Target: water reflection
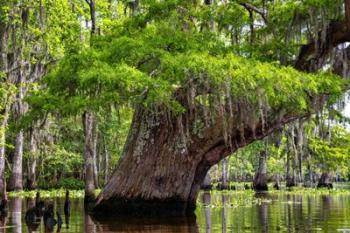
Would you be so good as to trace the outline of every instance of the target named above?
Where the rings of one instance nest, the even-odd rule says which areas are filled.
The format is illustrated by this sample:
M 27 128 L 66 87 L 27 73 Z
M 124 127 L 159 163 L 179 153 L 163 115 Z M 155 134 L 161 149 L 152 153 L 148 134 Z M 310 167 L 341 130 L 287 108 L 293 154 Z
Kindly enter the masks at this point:
M 215 194 L 209 197 L 207 193 L 202 195 L 203 201 L 207 200 L 211 200 L 211 205 L 217 205 L 218 206 L 210 209 L 210 213 L 206 204 L 199 210 L 197 210 L 197 222 L 201 232 L 208 232 L 208 222 L 211 223 L 210 232 L 261 232 L 265 233 L 272 232 L 287 232 L 294 233 L 299 232 L 303 233 L 310 232 L 350 232 L 350 196 L 345 194 L 337 195 L 326 195 L 314 194 L 308 195 L 302 194 L 301 195 L 259 193 L 255 197 L 260 199 L 259 204 L 250 205 L 243 201 L 240 206 L 236 207 L 237 200 L 244 200 L 247 196 L 234 192 L 225 195 L 219 194 Z M 208 213 L 212 216 L 208 220 Z
M 223 204 L 222 211 L 222 233 L 226 233 L 227 225 L 227 201 L 228 203 L 227 199 L 228 199 L 227 195 L 223 194 L 222 195 L 222 206 Z
M 149 233 L 176 233 L 257 232 L 267 233 L 274 232 L 306 233 L 311 232 L 350 232 L 350 195 L 313 195 L 259 194 L 255 197 L 260 199 L 259 204 L 249 203 L 250 199 L 244 194 L 234 191 L 230 192 L 203 193 L 198 200 L 204 204 L 198 207 L 196 213 L 197 218 L 172 218 L 140 219 L 130 218 L 96 219 L 84 212 L 82 199 L 71 199 L 69 205 L 71 210 L 66 214 L 66 199 L 43 200 L 46 207 L 52 202 L 51 210 L 46 213 L 46 222 L 44 218 L 45 213 L 40 216 L 40 209 L 36 208 L 39 202 L 32 199 L 26 199 L 14 198 L 9 201 L 8 215 L 0 215 L 0 232 L 12 233 L 23 232 L 75 232 L 98 233 L 102 232 Z M 237 200 L 241 200 L 242 204 L 237 207 Z M 55 219 L 56 224 L 48 224 L 49 222 L 53 223 Z M 34 213 L 33 217 L 29 213 Z
M 211 197 L 210 193 L 207 192 L 203 194 L 202 199 L 203 199 L 202 201 L 204 205 L 205 219 L 206 233 L 211 233 L 211 205 L 210 207 L 211 201 Z
M 104 220 L 94 220 L 96 228 L 91 230 L 95 230 L 97 229 L 97 232 L 103 232 L 110 233 L 114 232 L 129 233 L 187 233 L 199 233 L 199 231 L 195 218 L 174 218 L 158 219 L 137 218 L 135 219 L 115 219 L 114 221 Z M 91 233 L 96 231 L 84 231 Z
M 13 232 L 14 233 L 21 233 L 22 231 L 22 222 L 21 218 L 22 214 L 22 202 L 21 198 L 14 198 L 10 200 L 9 204 L 9 208 L 11 212 L 11 219 L 10 223 L 13 227 L 14 225 Z

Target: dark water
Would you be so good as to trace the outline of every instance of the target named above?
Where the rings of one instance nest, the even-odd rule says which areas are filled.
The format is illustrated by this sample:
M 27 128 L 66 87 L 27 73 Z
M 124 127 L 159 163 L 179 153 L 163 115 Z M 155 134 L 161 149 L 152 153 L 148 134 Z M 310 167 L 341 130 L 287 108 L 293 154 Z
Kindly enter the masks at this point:
M 71 214 L 68 225 L 65 222 L 63 211 L 64 199 L 53 199 L 55 210 L 61 213 L 64 222 L 60 232 L 86 232 L 90 233 L 97 232 L 164 233 L 231 232 L 299 232 L 304 233 L 309 232 L 350 233 L 350 195 L 343 194 L 337 195 L 273 194 L 263 195 L 259 201 L 252 198 L 252 194 L 244 194 L 233 192 L 219 193 L 214 194 L 202 193 L 200 197 L 200 203 L 196 212 L 196 219 L 177 219 L 173 218 L 164 220 L 159 218 L 146 220 L 134 219 L 119 219 L 100 221 L 92 219 L 89 215 L 84 213 L 82 199 L 71 199 Z M 33 204 L 33 200 L 16 198 L 10 200 L 8 217 L 1 219 L 0 232 L 51 232 L 46 230 L 42 222 L 35 230 L 26 225 L 24 218 L 26 209 Z M 57 232 L 56 225 L 52 232 Z

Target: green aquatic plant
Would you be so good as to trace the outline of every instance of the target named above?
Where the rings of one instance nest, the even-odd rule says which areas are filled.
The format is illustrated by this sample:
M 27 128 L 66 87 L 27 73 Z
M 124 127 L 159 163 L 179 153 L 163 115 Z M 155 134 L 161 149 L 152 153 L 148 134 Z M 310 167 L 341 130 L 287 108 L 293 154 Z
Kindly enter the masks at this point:
M 9 192 L 8 195 L 10 198 L 13 197 L 22 197 L 35 198 L 37 192 L 40 192 L 40 196 L 43 198 L 63 197 L 65 197 L 66 193 L 66 190 L 64 189 L 54 189 L 52 190 L 39 190 L 27 191 L 23 191 Z M 69 190 L 71 199 L 72 198 L 83 198 L 84 196 L 84 190 Z M 100 191 L 100 189 L 97 189 L 95 195 L 96 193 L 97 196 Z

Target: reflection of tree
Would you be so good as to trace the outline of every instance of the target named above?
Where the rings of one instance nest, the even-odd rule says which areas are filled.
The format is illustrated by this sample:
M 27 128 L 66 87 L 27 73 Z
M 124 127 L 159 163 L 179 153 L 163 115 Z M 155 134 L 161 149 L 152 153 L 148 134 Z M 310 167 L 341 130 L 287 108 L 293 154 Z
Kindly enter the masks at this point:
M 222 196 L 222 207 L 223 205 L 222 212 L 222 233 L 226 233 L 227 225 L 227 197 L 224 193 Z
M 0 228 L 2 228 L 2 231 L 0 232 L 5 233 L 6 233 L 7 216 L 7 211 L 6 209 L 1 211 L 0 212 Z
M 203 196 L 203 202 L 205 206 L 205 213 L 206 229 L 206 233 L 211 233 L 211 206 L 210 208 L 211 200 L 211 194 L 208 192 L 204 192 L 202 198 Z
M 265 203 L 264 203 L 259 206 L 258 207 L 258 220 L 260 224 L 261 228 L 261 232 L 263 233 L 267 233 L 268 231 L 268 205 Z
M 30 221 L 36 218 L 36 217 L 34 209 L 35 207 L 35 200 L 31 198 L 28 198 L 27 200 L 27 204 L 25 221 L 27 228 L 27 229 L 29 233 L 36 232 L 40 224 L 40 222 L 32 221 Z M 30 219 L 29 221 L 27 220 Z
M 121 233 L 175 233 L 199 233 L 199 230 L 196 221 L 195 217 L 189 218 L 168 218 L 164 219 L 160 218 L 151 218 L 147 219 L 141 218 L 133 218 L 125 219 L 121 218 L 115 219 L 116 218 L 108 219 L 99 216 L 97 220 L 96 217 L 93 220 L 97 226 L 98 232 L 108 233 L 112 233 L 116 232 Z M 92 233 L 92 231 L 86 231 L 85 229 L 85 233 Z
M 301 195 L 294 195 L 293 198 L 293 203 L 294 215 L 293 213 L 294 219 L 294 223 L 298 225 L 302 224 L 303 225 L 304 225 L 304 221 L 306 222 L 303 215 L 303 196 Z
M 12 199 L 11 199 L 9 203 L 9 209 L 11 213 L 11 223 L 14 227 L 13 233 L 22 233 L 22 227 L 21 216 L 22 206 L 22 202 L 21 198 L 17 197 Z
M 293 227 L 292 218 L 292 212 L 291 205 L 289 204 L 291 200 L 291 197 L 288 193 L 287 198 L 287 225 L 288 233 L 292 232 Z
M 314 198 L 313 198 L 309 196 L 307 196 L 307 209 L 306 224 L 307 228 L 305 228 L 309 231 L 311 231 L 312 227 L 312 222 L 313 224 L 312 217 L 312 208 L 315 204 L 314 203 Z
M 328 222 L 330 218 L 331 211 L 332 197 L 329 195 L 322 195 L 321 200 L 322 198 L 322 211 L 320 211 L 322 216 L 319 218 L 322 219 L 323 226 L 322 228 L 327 232 L 331 229 L 328 229 L 329 225 Z

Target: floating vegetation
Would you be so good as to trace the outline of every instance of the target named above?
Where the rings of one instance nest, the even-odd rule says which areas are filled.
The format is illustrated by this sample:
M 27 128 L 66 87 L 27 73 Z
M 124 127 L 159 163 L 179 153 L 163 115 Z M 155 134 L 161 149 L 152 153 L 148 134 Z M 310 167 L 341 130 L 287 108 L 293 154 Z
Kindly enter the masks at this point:
M 8 195 L 10 197 L 22 197 L 35 198 L 37 192 L 40 192 L 40 196 L 43 198 L 63 197 L 65 197 L 66 193 L 66 190 L 64 189 L 57 189 L 53 190 L 43 190 L 23 191 L 19 191 L 9 192 Z M 72 198 L 84 198 L 84 190 L 69 190 L 71 199 Z M 96 196 L 99 194 L 100 190 L 96 190 L 95 192 Z

